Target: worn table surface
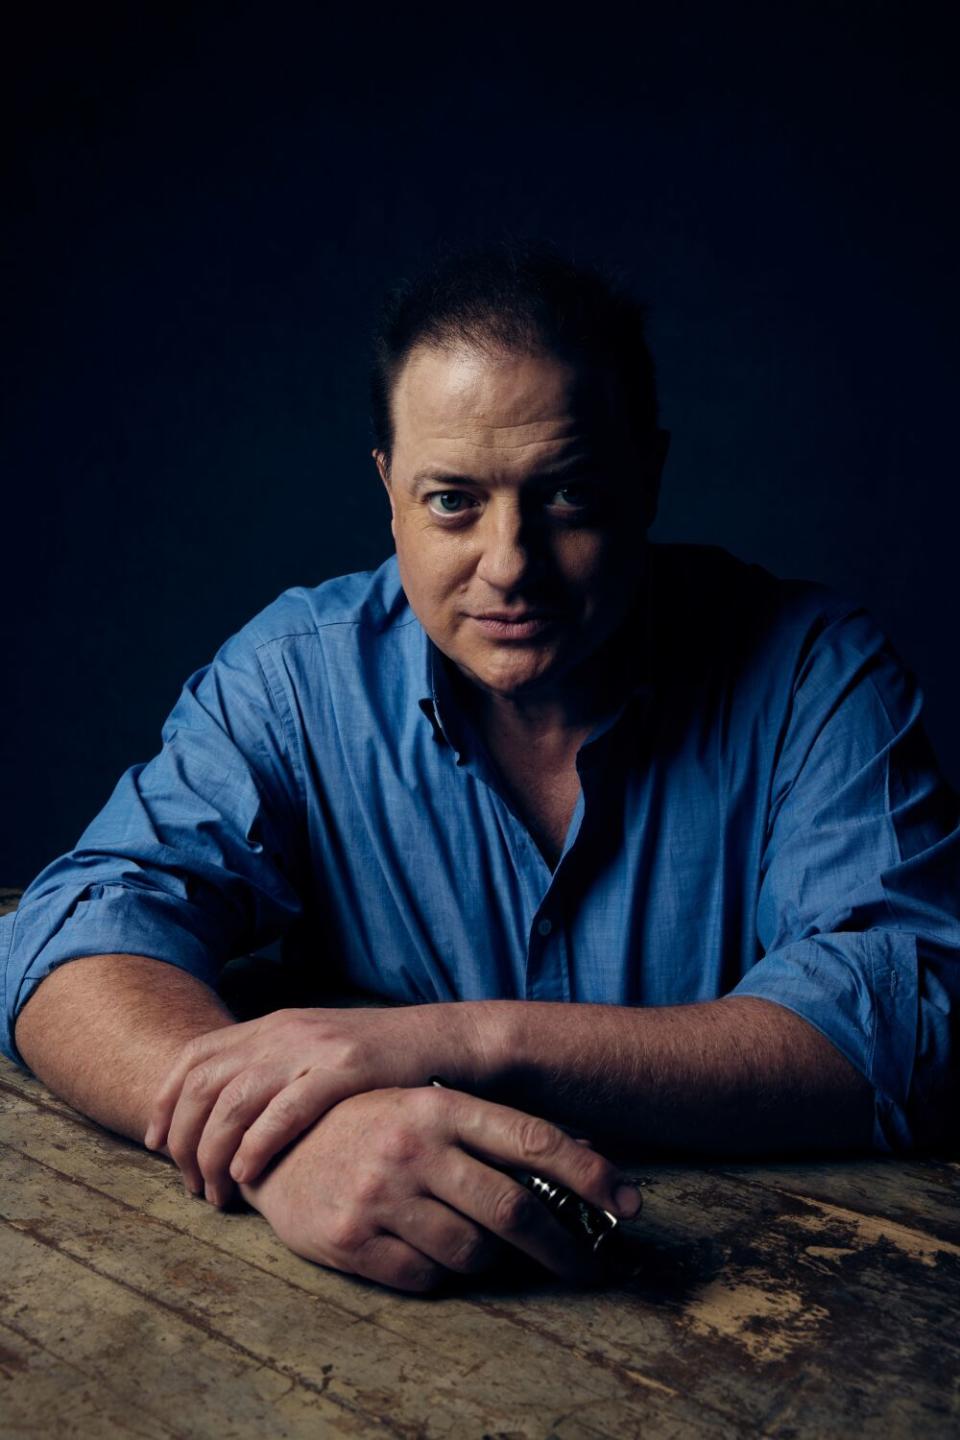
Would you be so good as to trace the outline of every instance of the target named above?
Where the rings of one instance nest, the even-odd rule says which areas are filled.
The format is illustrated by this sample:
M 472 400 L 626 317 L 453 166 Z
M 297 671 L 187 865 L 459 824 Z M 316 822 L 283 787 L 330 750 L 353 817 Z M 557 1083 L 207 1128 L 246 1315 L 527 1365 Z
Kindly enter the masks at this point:
M 960 1165 L 946 1160 L 763 1164 L 637 1164 L 646 1206 L 634 1230 L 633 1266 L 604 1291 L 578 1292 L 527 1269 L 486 1281 L 469 1291 L 428 1298 L 401 1295 L 314 1265 L 291 1254 L 253 1211 L 222 1213 L 186 1195 L 173 1164 L 93 1125 L 16 1068 L 0 1061 L 0 1428 L 6 1436 L 279 1437 L 382 1434 L 472 1437 L 699 1437 L 960 1436 Z

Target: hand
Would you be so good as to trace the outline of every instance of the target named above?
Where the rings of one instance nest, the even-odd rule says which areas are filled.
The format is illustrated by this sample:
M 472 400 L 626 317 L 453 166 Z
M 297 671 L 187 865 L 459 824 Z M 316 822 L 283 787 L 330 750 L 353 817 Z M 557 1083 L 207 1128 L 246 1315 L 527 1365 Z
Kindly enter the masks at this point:
M 187 1188 L 218 1205 L 226 1205 L 233 1192 L 233 1180 L 253 1181 L 277 1154 L 334 1105 L 357 1093 L 392 1086 L 421 1086 L 434 1070 L 470 1085 L 474 1032 L 464 1004 L 367 1009 L 284 1009 L 258 1019 L 208 1031 L 185 1044 L 158 1091 L 143 1143 L 150 1149 L 165 1148 L 181 1170 Z
M 310 1260 L 405 1291 L 431 1290 L 452 1273 L 471 1274 L 488 1267 L 507 1245 L 524 1252 L 558 1275 L 579 1282 L 599 1279 L 599 1266 L 535 1195 L 493 1165 L 537 1173 L 566 1186 L 593 1204 L 627 1218 L 640 1208 L 639 1192 L 617 1195 L 624 1178 L 609 1161 L 544 1120 L 457 1091 L 420 1087 L 412 1089 L 381 1089 L 349 1098 L 330 1110 L 264 1177 L 241 1191 L 293 1251 Z

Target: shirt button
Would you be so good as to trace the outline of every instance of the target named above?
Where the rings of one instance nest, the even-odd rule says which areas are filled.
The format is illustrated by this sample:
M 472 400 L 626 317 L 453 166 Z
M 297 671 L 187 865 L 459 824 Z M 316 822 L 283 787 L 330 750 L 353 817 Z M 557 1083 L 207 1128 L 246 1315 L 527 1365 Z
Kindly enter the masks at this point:
M 550 919 L 546 918 L 542 918 L 537 925 L 538 934 L 545 937 L 552 933 L 553 925 Z

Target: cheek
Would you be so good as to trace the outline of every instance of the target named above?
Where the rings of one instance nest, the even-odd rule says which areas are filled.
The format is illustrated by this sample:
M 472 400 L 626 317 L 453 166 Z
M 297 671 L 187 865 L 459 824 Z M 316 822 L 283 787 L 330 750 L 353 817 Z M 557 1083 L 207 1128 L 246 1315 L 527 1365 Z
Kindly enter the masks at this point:
M 603 586 L 611 566 L 616 564 L 616 542 L 608 535 L 581 530 L 571 532 L 563 537 L 556 551 L 560 566 L 571 580 L 590 586 Z
M 604 534 L 580 533 L 565 552 L 564 567 L 568 582 L 579 591 L 585 612 L 596 618 L 622 608 L 630 599 L 637 584 L 640 560 L 635 547 L 625 543 L 622 538 Z
M 459 592 L 463 566 L 458 567 L 455 556 L 446 549 L 425 544 L 422 539 L 411 544 L 409 535 L 405 544 L 401 538 L 397 545 L 398 566 L 402 583 L 407 595 L 415 600 L 419 608 L 438 615 L 451 606 Z

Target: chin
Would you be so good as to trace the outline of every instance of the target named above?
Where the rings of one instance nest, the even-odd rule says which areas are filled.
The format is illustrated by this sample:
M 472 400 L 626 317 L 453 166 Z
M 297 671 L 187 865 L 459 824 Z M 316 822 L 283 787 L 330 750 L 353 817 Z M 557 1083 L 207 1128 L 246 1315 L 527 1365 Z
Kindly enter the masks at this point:
M 554 675 L 556 668 L 551 656 L 551 662 L 538 664 L 507 663 L 500 665 L 492 665 L 479 660 L 473 665 L 468 664 L 471 675 L 487 689 L 505 697 L 519 695 L 530 689 L 535 688 Z

